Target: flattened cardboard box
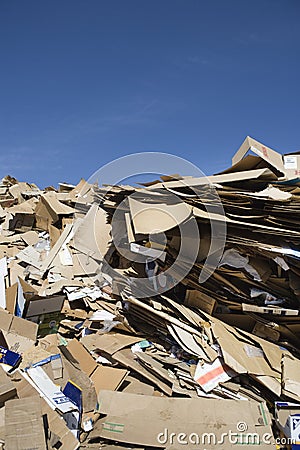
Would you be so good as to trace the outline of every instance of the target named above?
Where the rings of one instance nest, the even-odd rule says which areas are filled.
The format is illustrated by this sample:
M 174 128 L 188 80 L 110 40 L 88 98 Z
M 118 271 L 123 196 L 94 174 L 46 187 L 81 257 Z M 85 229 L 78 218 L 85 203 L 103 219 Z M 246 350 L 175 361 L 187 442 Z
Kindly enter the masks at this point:
M 171 383 L 167 385 L 166 381 L 161 379 L 141 365 L 136 359 L 134 355 L 131 350 L 132 349 L 124 349 L 119 351 L 114 354 L 113 357 L 118 363 L 127 368 L 131 369 L 139 374 L 155 386 L 156 386 L 163 392 L 170 397 L 172 394 Z
M 197 434 L 201 437 L 206 433 L 213 433 L 217 441 L 222 438 L 222 433 L 236 432 L 238 424 L 242 422 L 247 424 L 247 433 L 257 433 L 261 440 L 259 448 L 265 450 L 270 449 L 270 444 L 263 444 L 262 439 L 264 434 L 269 433 L 272 437 L 271 422 L 265 403 L 252 402 L 248 401 L 220 400 L 201 398 L 196 399 L 155 397 L 110 391 L 102 391 L 99 396 L 100 413 L 106 415 L 96 423 L 94 432 L 101 437 L 118 441 L 148 446 L 165 447 L 177 442 L 170 442 L 171 432 L 175 437 L 184 432 L 186 437 Z M 238 445 L 225 441 L 224 448 L 229 449 L 236 449 Z M 206 450 L 215 450 L 220 447 L 206 442 L 205 446 Z M 246 445 L 247 449 L 256 449 L 257 445 Z
M 206 294 L 196 290 L 188 290 L 186 291 L 185 302 L 184 300 L 185 305 L 198 308 L 206 312 L 211 315 L 212 315 L 216 302 L 213 298 L 210 297 Z
M 119 333 L 109 332 L 111 333 L 99 334 L 95 337 L 94 347 L 111 355 L 124 348 L 132 345 L 144 339 L 140 338 L 142 337 L 138 337 Z
M 5 446 L 6 450 L 46 450 L 45 433 L 43 425 L 43 421 L 40 400 L 34 396 L 22 399 L 16 399 L 7 401 L 5 405 Z

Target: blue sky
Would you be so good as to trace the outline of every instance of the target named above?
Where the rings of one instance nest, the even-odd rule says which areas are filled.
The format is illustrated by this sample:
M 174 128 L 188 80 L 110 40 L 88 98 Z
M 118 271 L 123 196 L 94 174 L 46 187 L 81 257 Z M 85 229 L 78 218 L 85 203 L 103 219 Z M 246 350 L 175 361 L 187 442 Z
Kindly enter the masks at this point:
M 130 153 L 150 151 L 171 153 L 186 158 L 208 174 L 222 170 L 230 165 L 231 157 L 247 134 L 282 152 L 300 151 L 300 0 L 212 0 L 208 1 L 146 0 L 47 0 L 0 0 L 0 176 L 10 174 L 22 180 L 35 182 L 42 187 L 64 181 L 75 183 L 82 177 L 87 178 L 97 169 L 112 160 Z

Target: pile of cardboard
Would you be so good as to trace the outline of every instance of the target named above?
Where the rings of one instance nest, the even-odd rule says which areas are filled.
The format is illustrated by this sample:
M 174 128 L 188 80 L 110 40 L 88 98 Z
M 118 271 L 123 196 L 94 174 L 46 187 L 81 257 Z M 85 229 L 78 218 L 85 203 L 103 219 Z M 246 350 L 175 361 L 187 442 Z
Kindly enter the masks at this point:
M 245 435 L 251 432 L 264 450 L 274 446 L 276 436 L 294 437 L 299 442 L 300 377 L 300 154 L 282 155 L 248 137 L 234 156 L 232 167 L 220 174 L 198 178 L 171 174 L 138 186 L 100 186 L 81 181 L 77 186 L 61 183 L 58 190 L 51 187 L 41 190 L 33 184 L 24 183 L 7 176 L 0 183 L 0 445 L 7 450 L 99 448 L 113 449 L 132 448 L 201 448 L 236 448 L 237 444 L 256 449 L 257 442 L 245 442 Z M 228 432 L 236 433 L 236 443 L 228 441 Z

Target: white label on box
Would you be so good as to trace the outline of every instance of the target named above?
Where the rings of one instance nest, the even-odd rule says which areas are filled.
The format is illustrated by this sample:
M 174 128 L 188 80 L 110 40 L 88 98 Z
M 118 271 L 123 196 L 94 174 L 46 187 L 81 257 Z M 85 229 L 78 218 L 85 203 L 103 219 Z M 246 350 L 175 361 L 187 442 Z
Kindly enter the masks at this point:
M 284 156 L 284 165 L 285 169 L 297 169 L 297 157 L 295 156 Z
M 264 355 L 263 350 L 257 347 L 251 345 L 245 344 L 244 345 L 244 349 L 246 353 L 249 358 L 254 357 L 264 357 Z

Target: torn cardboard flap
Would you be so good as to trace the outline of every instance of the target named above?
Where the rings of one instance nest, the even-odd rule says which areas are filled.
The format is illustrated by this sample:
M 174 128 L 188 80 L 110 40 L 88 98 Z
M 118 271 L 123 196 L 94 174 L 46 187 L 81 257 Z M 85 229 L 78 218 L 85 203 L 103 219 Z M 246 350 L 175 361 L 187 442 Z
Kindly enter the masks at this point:
M 14 284 L 7 288 L 5 292 L 6 296 L 6 309 L 12 314 L 14 314 L 16 309 L 17 299 L 18 289 L 18 285 L 19 284 L 15 283 Z
M 77 339 L 72 339 L 74 340 L 69 341 L 67 346 L 67 350 L 72 356 L 79 364 L 81 369 L 84 372 L 89 376 L 93 373 L 97 366 L 96 362 L 89 353 L 84 347 Z
M 55 193 L 49 192 L 40 197 L 39 202 L 36 207 L 35 212 L 38 227 L 47 231 L 51 225 L 58 221 L 60 216 L 68 216 L 74 213 L 74 210 L 68 206 L 63 204 L 57 199 Z
M 5 335 L 6 339 L 11 335 L 11 340 L 16 342 L 22 338 L 24 338 L 31 342 L 31 346 L 36 340 L 38 327 L 36 324 L 21 318 L 15 316 L 7 312 L 0 309 L 0 328 Z M 14 350 L 17 351 L 18 349 Z
M 117 333 L 112 332 L 108 333 L 102 334 L 97 334 L 94 339 L 93 344 L 94 349 L 99 349 L 110 355 L 112 355 L 123 348 L 128 347 L 142 340 L 140 337 L 128 335 L 121 333 Z M 83 337 L 82 341 L 84 346 L 85 339 Z
M 0 259 L 0 307 L 2 308 L 6 308 L 6 302 L 5 283 L 5 278 L 8 274 L 7 266 L 7 262 L 6 257 Z
M 147 234 L 160 233 L 179 225 L 191 215 L 191 208 L 183 202 L 176 204 L 163 204 L 143 203 L 129 196 L 130 211 L 134 227 L 135 233 Z
M 117 390 L 122 383 L 126 378 L 129 373 L 128 370 L 111 367 L 100 365 L 96 369 L 90 377 L 95 387 L 97 395 L 101 394 L 101 390 Z
M 76 249 L 85 255 L 88 255 L 97 260 L 102 260 L 108 251 L 109 245 L 111 238 L 110 234 L 111 230 L 111 225 L 107 223 L 107 214 L 95 204 L 93 204 L 83 219 L 76 219 L 75 226 L 73 244 Z

